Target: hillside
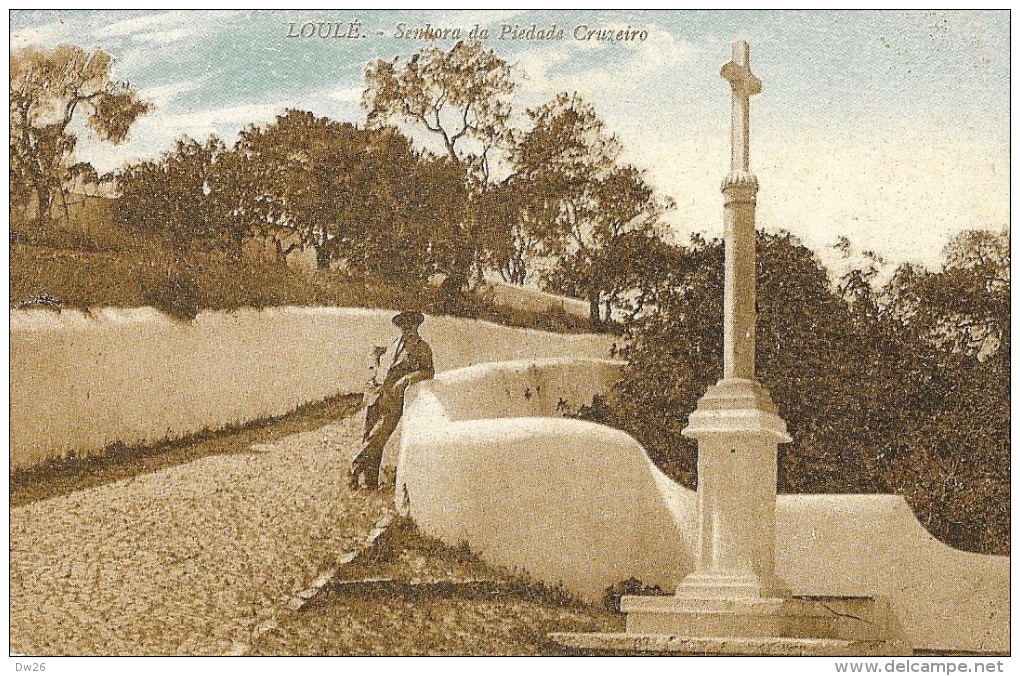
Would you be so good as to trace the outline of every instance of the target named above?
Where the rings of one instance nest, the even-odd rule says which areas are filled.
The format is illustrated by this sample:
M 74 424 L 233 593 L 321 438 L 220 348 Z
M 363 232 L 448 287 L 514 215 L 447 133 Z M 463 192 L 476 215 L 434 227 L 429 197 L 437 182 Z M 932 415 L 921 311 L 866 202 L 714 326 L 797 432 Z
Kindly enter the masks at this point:
M 428 313 L 484 319 L 512 326 L 567 332 L 588 332 L 589 322 L 555 307 L 538 313 L 487 295 L 468 293 L 449 294 L 429 284 L 399 285 L 389 280 L 349 274 L 341 270 L 315 271 L 292 260 L 288 266 L 268 255 L 259 242 L 252 242 L 244 259 L 235 263 L 221 253 L 192 250 L 184 253 L 184 266 L 171 263 L 177 257 L 158 239 L 132 233 L 113 221 L 112 200 L 98 197 L 78 198 L 69 204 L 66 213 L 61 205 L 45 229 L 34 223 L 12 223 L 10 254 L 10 307 L 93 308 L 107 306 L 128 307 L 151 306 L 178 316 L 193 316 L 196 311 L 289 305 L 385 308 L 416 307 Z

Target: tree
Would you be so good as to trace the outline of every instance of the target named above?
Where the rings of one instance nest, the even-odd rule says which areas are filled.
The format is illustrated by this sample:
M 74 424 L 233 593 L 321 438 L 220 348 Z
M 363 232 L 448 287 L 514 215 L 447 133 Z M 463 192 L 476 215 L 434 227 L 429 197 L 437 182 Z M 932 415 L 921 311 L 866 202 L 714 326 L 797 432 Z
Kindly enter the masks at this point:
M 1008 354 L 1010 343 L 1010 268 L 1009 233 L 1004 229 L 999 231 L 971 230 L 962 232 L 952 239 L 943 251 L 945 262 L 938 272 L 932 273 L 905 264 L 898 269 L 891 286 L 897 312 L 930 342 L 948 347 L 952 351 L 967 354 L 983 360 Z
M 275 240 L 281 257 L 288 252 L 279 244 L 289 237 L 297 237 L 300 244 L 314 248 L 318 267 L 324 270 L 339 261 L 353 269 L 403 280 L 427 278 L 454 255 L 446 249 L 459 240 L 450 228 L 463 214 L 463 174 L 446 158 L 421 158 L 407 138 L 392 128 L 366 130 L 301 111 L 289 110 L 266 128 L 250 127 L 242 132 L 238 142 L 239 208 L 252 232 Z
M 946 245 L 942 268 L 934 273 L 908 265 L 901 266 L 883 292 L 885 304 L 909 332 L 913 343 L 924 351 L 928 397 L 912 414 L 912 423 L 899 454 L 889 460 L 891 488 L 908 496 L 924 522 L 937 525 L 932 531 L 956 545 L 984 551 L 1002 553 L 1009 552 L 1010 452 L 1010 259 L 1008 230 L 963 231 Z
M 512 132 L 509 126 L 512 93 L 515 87 L 508 63 L 490 51 L 485 51 L 480 42 L 458 42 L 447 52 L 435 47 L 424 47 L 401 66 L 397 57 L 391 61 L 377 60 L 370 64 L 365 74 L 364 106 L 368 109 L 368 126 L 375 127 L 397 122 L 409 122 L 442 142 L 444 151 L 452 160 L 469 165 L 487 178 L 489 154 L 493 149 L 508 146 L 512 141 Z
M 178 140 L 174 149 L 156 159 L 132 164 L 117 172 L 116 182 L 120 195 L 113 205 L 114 219 L 128 229 L 147 234 L 159 245 L 148 255 L 141 283 L 143 297 L 147 303 L 178 317 L 194 318 L 200 306 L 199 271 L 201 264 L 193 254 L 197 251 L 224 253 L 236 261 L 240 258 L 244 232 L 239 230 L 224 186 L 226 174 L 221 170 L 231 154 L 223 142 L 211 135 L 204 144 L 188 137 Z
M 245 240 L 255 238 L 272 240 L 280 263 L 299 245 L 315 249 L 318 268 L 329 269 L 335 262 L 350 271 L 384 276 L 393 281 L 423 281 L 449 261 L 457 241 L 456 224 L 463 212 L 466 191 L 460 169 L 447 157 L 422 157 L 407 138 L 392 128 L 366 130 L 303 111 L 289 110 L 265 127 L 251 126 L 242 131 L 233 149 L 213 137 L 204 144 L 185 138 L 161 158 L 128 166 L 117 175 L 122 195 L 116 205 L 117 218 L 128 227 L 157 235 L 174 253 L 176 267 L 186 268 L 190 250 L 226 251 L 235 262 L 241 258 Z
M 220 168 L 230 153 L 224 143 L 214 135 L 203 144 L 189 137 L 178 140 L 174 150 L 163 154 L 160 158 L 127 166 L 118 173 L 117 184 L 121 195 L 114 205 L 116 219 L 127 228 L 156 235 L 167 244 L 178 262 L 184 261 L 191 249 L 228 251 L 235 259 L 239 258 L 244 231 L 238 227 L 234 216 L 234 206 L 228 198 L 227 176 Z
M 617 285 L 621 277 L 615 274 L 614 250 L 626 237 L 637 236 L 636 242 L 657 237 L 659 219 L 672 203 L 657 199 L 638 169 L 620 161 L 621 146 L 616 137 L 608 133 L 593 107 L 576 94 L 561 93 L 551 101 L 529 112 L 533 126 L 515 150 L 516 181 L 523 186 L 524 202 L 521 225 L 541 241 L 546 250 L 560 256 L 555 268 L 545 279 L 546 285 L 554 290 L 587 299 L 593 325 L 610 319 L 610 311 L 602 312 L 603 302 L 611 307 L 627 289 Z
M 12 205 L 26 212 L 34 198 L 37 220 L 48 219 L 54 197 L 73 176 L 68 174 L 78 137 L 69 130 L 74 120 L 82 118 L 89 129 L 101 139 L 117 144 L 125 140 L 129 130 L 138 117 L 151 110 L 151 104 L 142 101 L 128 83 L 111 81 L 112 56 L 100 48 L 86 49 L 64 44 L 48 50 L 30 46 L 10 53 L 10 182 Z
M 433 274 L 452 269 L 461 254 L 460 226 L 466 203 L 467 196 L 460 167 L 447 158 L 410 155 L 406 164 L 396 164 L 383 153 L 373 158 L 371 193 L 371 201 L 365 201 L 365 214 L 370 218 L 366 232 L 370 235 L 352 239 L 348 245 L 352 268 L 384 277 L 393 282 L 424 282 Z
M 638 230 L 627 233 L 618 238 L 612 247 L 605 249 L 599 260 L 604 269 L 599 275 L 609 292 L 604 297 L 605 317 L 609 318 L 612 308 L 619 313 L 624 324 L 631 323 L 650 312 L 656 312 L 663 300 L 661 283 L 678 267 L 683 265 L 684 257 L 681 248 L 664 241 L 654 234 Z
M 479 236 L 487 245 L 481 253 L 484 268 L 497 272 L 505 282 L 522 285 L 529 279 L 533 263 L 549 253 L 549 242 L 555 241 L 555 235 L 544 226 L 555 220 L 547 211 L 556 207 L 551 201 L 539 199 L 535 192 L 543 186 L 520 181 L 515 173 L 504 180 L 494 185 L 480 195 L 476 195 L 471 205 L 478 228 Z
M 344 228 L 350 228 L 358 207 L 352 193 L 360 187 L 364 190 L 364 177 L 357 175 L 358 158 L 365 151 L 366 143 L 362 132 L 349 123 L 341 123 L 303 111 L 288 110 L 265 128 L 252 125 L 241 132 L 237 145 L 238 212 L 244 217 L 251 232 L 272 241 L 281 260 L 298 245 L 314 247 L 318 269 L 328 269 L 343 240 Z M 292 236 L 298 238 L 284 249 L 284 242 Z
M 399 56 L 391 61 L 375 60 L 366 71 L 363 104 L 368 111 L 368 127 L 377 128 L 388 124 L 407 123 L 441 145 L 443 153 L 460 168 L 473 201 L 488 190 L 492 179 L 492 155 L 495 150 L 508 148 L 513 143 L 513 132 L 509 125 L 512 107 L 511 98 L 515 87 L 508 64 L 479 42 L 457 42 L 448 52 L 435 47 L 425 47 L 401 65 Z M 480 275 L 487 252 L 499 244 L 500 237 L 492 243 L 491 223 L 480 227 L 478 210 L 468 206 L 459 220 L 457 236 L 450 242 L 453 255 L 443 270 L 448 276 L 444 286 L 450 290 L 462 287 L 471 275 Z
M 450 248 L 454 255 L 445 269 L 448 289 L 460 288 L 471 276 L 480 277 L 484 271 L 496 271 L 509 283 L 524 284 L 536 260 L 560 258 L 559 268 L 545 279 L 548 286 L 589 299 L 593 322 L 600 323 L 603 303 L 614 304 L 627 290 L 613 287 L 606 254 L 616 239 L 630 232 L 652 232 L 659 216 L 670 205 L 655 198 L 638 170 L 619 161 L 621 148 L 617 139 L 606 132 L 593 107 L 576 95 L 561 94 L 546 105 L 528 112 L 532 127 L 526 134 L 511 126 L 514 83 L 510 65 L 477 42 L 458 42 L 448 52 L 435 47 L 425 47 L 405 62 L 377 60 L 366 70 L 363 104 L 368 110 L 368 125 L 407 124 L 463 170 L 469 197 Z

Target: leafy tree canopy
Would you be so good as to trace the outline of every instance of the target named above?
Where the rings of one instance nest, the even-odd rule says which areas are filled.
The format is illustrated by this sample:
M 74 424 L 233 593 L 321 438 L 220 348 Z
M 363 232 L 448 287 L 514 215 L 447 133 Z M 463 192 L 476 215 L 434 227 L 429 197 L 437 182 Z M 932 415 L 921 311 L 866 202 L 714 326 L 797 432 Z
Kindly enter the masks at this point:
M 634 250 L 634 244 L 651 244 L 659 238 L 659 218 L 672 206 L 670 202 L 658 199 L 637 168 L 620 160 L 622 147 L 614 135 L 609 133 L 591 105 L 575 93 L 559 95 L 551 101 L 529 112 L 533 125 L 515 151 L 516 181 L 522 191 L 522 223 L 559 258 L 555 267 L 544 279 L 548 288 L 589 300 L 592 322 L 610 320 L 611 309 L 627 290 L 616 273 L 622 251 L 616 251 L 627 239 L 631 261 L 645 254 Z M 607 307 L 605 314 L 600 310 L 604 302 Z
M 10 182 L 12 206 L 25 210 L 35 198 L 37 218 L 48 219 L 54 195 L 70 180 L 85 169 L 70 162 L 78 139 L 69 129 L 75 118 L 82 118 L 89 129 L 101 139 L 114 143 L 121 143 L 138 117 L 151 110 L 151 104 L 142 101 L 129 84 L 111 80 L 112 56 L 100 48 L 89 49 L 63 44 L 49 50 L 31 46 L 10 53 L 10 103 L 11 159 Z
M 436 47 L 425 47 L 401 65 L 399 56 L 391 61 L 377 60 L 370 64 L 365 74 L 366 87 L 363 102 L 368 111 L 368 125 L 372 127 L 406 121 L 442 141 L 445 152 L 453 160 L 477 163 L 482 170 L 487 170 L 486 160 L 491 149 L 509 145 L 513 141 L 509 123 L 512 107 L 511 97 L 515 87 L 509 64 L 476 41 L 456 43 L 448 52 Z

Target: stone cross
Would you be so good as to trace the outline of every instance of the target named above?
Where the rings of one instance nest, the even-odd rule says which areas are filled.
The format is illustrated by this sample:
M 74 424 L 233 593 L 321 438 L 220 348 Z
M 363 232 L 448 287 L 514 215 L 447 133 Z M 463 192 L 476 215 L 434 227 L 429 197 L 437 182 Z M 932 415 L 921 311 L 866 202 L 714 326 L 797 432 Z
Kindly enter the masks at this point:
M 732 90 L 731 152 L 731 170 L 724 180 L 722 188 L 725 198 L 725 234 L 726 260 L 724 302 L 724 378 L 754 379 L 755 341 L 755 204 L 758 187 L 756 178 L 749 170 L 749 127 L 750 97 L 761 92 L 761 81 L 751 73 L 748 42 L 738 41 L 733 44 L 732 60 L 722 67 L 720 75 L 730 83 Z
M 749 118 L 750 96 L 761 93 L 761 81 L 750 71 L 749 44 L 743 41 L 733 43 L 732 60 L 724 65 L 721 70 L 721 76 L 730 83 L 732 88 L 731 169 L 747 171 L 749 167 Z
M 749 46 L 745 41 L 734 42 L 732 59 L 722 67 L 721 74 L 732 87 L 732 144 L 731 167 L 722 184 L 724 199 L 725 278 L 724 283 L 724 377 L 703 395 L 683 434 L 698 441 L 699 511 L 699 549 L 694 572 L 686 577 L 676 592 L 679 597 L 720 599 L 780 597 L 786 594 L 784 583 L 774 576 L 774 543 L 778 444 L 790 441 L 785 425 L 767 391 L 755 380 L 755 211 L 758 182 L 749 169 L 749 98 L 761 91 L 761 83 L 750 71 Z
M 720 71 L 732 88 L 732 149 L 730 170 L 723 181 L 725 246 L 724 322 L 724 366 L 722 379 L 707 388 L 682 433 L 698 442 L 698 544 L 692 561 L 683 561 L 685 574 L 673 596 L 622 596 L 620 609 L 628 615 L 625 635 L 600 634 L 602 643 L 568 643 L 581 648 L 600 644 L 618 649 L 704 654 L 806 654 L 831 640 L 833 654 L 907 654 L 886 608 L 872 599 L 836 600 L 854 604 L 853 614 L 833 610 L 834 599 L 798 599 L 776 571 L 777 445 L 790 442 L 785 423 L 767 391 L 755 378 L 755 209 L 758 184 L 749 167 L 749 97 L 761 92 L 761 82 L 751 73 L 748 43 L 740 41 L 733 44 L 732 58 Z M 862 641 L 864 625 L 879 632 Z M 841 625 L 846 617 L 862 623 Z

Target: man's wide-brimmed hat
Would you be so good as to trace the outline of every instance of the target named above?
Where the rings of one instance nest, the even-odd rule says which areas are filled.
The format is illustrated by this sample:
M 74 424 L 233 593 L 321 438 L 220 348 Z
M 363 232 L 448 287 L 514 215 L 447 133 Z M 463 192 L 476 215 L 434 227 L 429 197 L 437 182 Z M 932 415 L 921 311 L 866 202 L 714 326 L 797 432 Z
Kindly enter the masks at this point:
M 415 311 L 403 311 L 392 318 L 392 323 L 401 328 L 416 328 L 424 322 L 424 316 L 421 312 Z

